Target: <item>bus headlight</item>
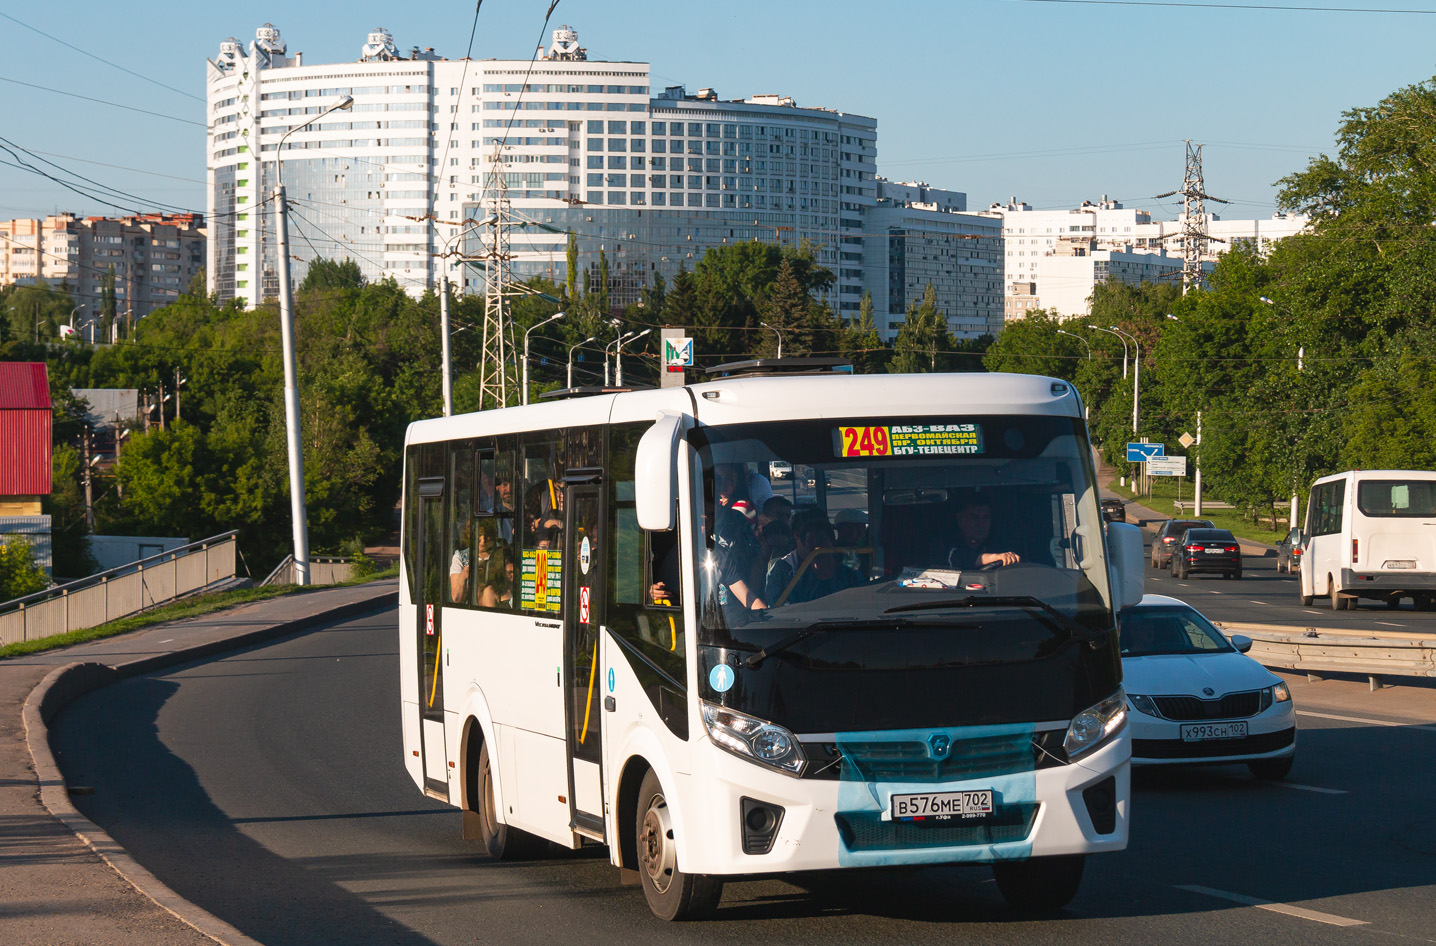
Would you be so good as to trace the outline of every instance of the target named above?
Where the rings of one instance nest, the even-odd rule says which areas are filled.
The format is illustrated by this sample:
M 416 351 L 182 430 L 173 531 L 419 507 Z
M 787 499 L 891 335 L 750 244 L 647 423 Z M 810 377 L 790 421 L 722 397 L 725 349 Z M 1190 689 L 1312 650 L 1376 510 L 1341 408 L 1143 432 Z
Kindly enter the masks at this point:
M 1126 722 L 1127 710 L 1125 692 L 1121 686 L 1112 695 L 1077 715 L 1070 724 L 1063 744 L 1069 759 L 1074 759 L 1102 742 L 1107 736 L 1121 728 Z
M 706 731 L 714 743 L 732 753 L 794 776 L 800 776 L 807 764 L 796 739 L 791 732 L 780 726 L 704 700 L 701 704 L 701 712 Z

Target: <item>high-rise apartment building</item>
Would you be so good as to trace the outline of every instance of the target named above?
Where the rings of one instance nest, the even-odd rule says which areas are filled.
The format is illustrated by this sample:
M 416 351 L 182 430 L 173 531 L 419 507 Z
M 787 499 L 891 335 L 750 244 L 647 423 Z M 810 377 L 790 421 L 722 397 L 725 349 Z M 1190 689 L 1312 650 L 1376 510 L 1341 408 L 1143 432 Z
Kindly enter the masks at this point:
M 861 295 L 863 214 L 875 204 L 876 119 L 803 106 L 777 94 L 723 101 L 711 90 L 651 89 L 648 63 L 590 60 L 571 27 L 555 30 L 552 45 L 538 60 L 445 60 L 429 49 L 401 54 L 387 31 L 373 30 L 355 62 L 312 66 L 289 54 L 278 30 L 266 23 L 249 48 L 231 38 L 208 64 L 210 289 L 251 305 L 277 293 L 277 256 L 271 198 L 280 159 L 291 208 L 290 245 L 296 282 L 314 256 L 352 257 L 371 280 L 391 276 L 416 293 L 437 283 L 440 256 L 458 247 L 478 253 L 483 233 L 463 222 L 484 219 L 500 179 L 515 223 L 509 246 L 515 275 L 565 277 L 567 232 L 576 233 L 584 270 L 596 269 L 601 251 L 609 263 L 612 302 L 631 302 L 658 272 L 670 278 L 709 247 L 751 239 L 813 242 L 820 262 L 839 277 L 830 301 L 846 314 L 855 314 Z M 299 131 L 297 127 L 346 95 L 354 105 Z M 476 291 L 484 278 L 476 267 L 463 281 Z
M 117 317 L 134 321 L 177 299 L 204 266 L 206 237 L 202 217 L 195 214 L 147 214 L 113 218 L 56 214 L 45 218 L 0 221 L 0 285 L 42 282 L 57 287 L 64 284 L 83 311 L 77 312 L 77 325 L 93 324 L 102 311 L 104 285 L 113 273 Z

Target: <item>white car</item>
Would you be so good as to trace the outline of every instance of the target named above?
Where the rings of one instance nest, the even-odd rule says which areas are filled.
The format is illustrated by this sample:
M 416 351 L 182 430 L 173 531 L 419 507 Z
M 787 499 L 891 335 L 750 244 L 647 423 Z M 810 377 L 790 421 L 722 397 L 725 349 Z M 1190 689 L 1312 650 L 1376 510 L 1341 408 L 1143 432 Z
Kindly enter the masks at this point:
M 1175 598 L 1146 594 L 1139 605 L 1122 613 L 1119 630 L 1125 688 L 1129 702 L 1133 765 L 1245 763 L 1255 777 L 1272 780 L 1286 777 L 1294 759 L 1296 730 L 1294 708 L 1286 683 L 1247 655 L 1252 640 L 1236 634 L 1229 640 L 1195 609 Z
M 788 461 L 778 460 L 769 461 L 769 475 L 771 480 L 786 479 L 792 476 L 793 470 L 791 465 Z

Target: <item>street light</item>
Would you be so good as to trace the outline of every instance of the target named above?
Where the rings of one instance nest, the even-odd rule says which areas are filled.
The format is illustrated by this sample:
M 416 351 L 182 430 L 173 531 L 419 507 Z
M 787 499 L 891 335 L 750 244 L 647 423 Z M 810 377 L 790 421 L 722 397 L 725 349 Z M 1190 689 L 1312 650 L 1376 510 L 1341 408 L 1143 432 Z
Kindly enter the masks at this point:
M 618 337 L 613 341 L 604 346 L 604 384 L 606 388 L 610 383 L 609 360 L 609 350 L 635 335 L 634 331 L 627 333 L 620 333 Z
M 1123 371 L 1123 379 L 1127 378 L 1128 374 L 1128 348 L 1126 343 L 1126 339 L 1116 332 L 1101 328 L 1091 324 L 1086 325 L 1090 329 L 1108 334 L 1112 334 L 1118 337 L 1122 342 L 1124 350 Z
M 69 320 L 69 324 L 72 334 L 74 333 L 75 316 L 79 309 L 85 308 L 86 304 L 81 304 L 73 307 Z M 91 342 L 93 345 L 93 338 L 91 338 Z
M 560 311 L 529 328 L 524 334 L 522 405 L 529 405 L 529 339 L 531 333 L 540 327 L 563 317 L 564 313 Z
M 1090 343 L 1086 339 L 1079 335 L 1058 329 L 1056 333 L 1072 337 L 1083 343 L 1087 350 L 1087 357 L 1090 361 L 1091 355 Z
M 1134 380 L 1133 427 L 1134 438 L 1138 430 L 1138 413 L 1140 386 L 1140 345 L 1135 337 L 1112 325 L 1111 331 L 1124 339 L 1130 338 L 1133 344 L 1135 353 L 1133 374 Z
M 781 333 L 775 328 L 764 321 L 760 321 L 760 325 L 767 328 L 773 332 L 777 338 L 777 358 L 782 359 L 782 345 L 783 341 Z
M 621 361 L 622 349 L 624 341 L 634 341 L 646 335 L 651 333 L 652 329 L 648 328 L 626 339 L 621 339 L 617 345 L 615 361 L 616 365 L 615 378 L 615 385 L 621 387 L 623 383 L 622 376 L 622 365 Z
M 590 336 L 568 349 L 568 356 L 566 376 L 566 388 L 573 389 L 573 379 L 572 375 L 573 367 L 573 353 L 579 348 L 593 341 L 597 340 L 597 336 Z
M 299 410 L 299 401 L 292 293 L 290 279 L 286 196 L 282 178 L 282 154 L 285 142 L 290 135 L 307 127 L 335 110 L 351 108 L 354 101 L 352 96 L 347 95 L 302 124 L 292 127 L 280 138 L 276 151 L 276 184 L 273 195 L 276 205 L 276 239 L 278 255 L 279 297 L 285 383 L 285 411 L 293 528 L 293 556 L 295 583 L 302 586 L 310 583 L 302 443 Z

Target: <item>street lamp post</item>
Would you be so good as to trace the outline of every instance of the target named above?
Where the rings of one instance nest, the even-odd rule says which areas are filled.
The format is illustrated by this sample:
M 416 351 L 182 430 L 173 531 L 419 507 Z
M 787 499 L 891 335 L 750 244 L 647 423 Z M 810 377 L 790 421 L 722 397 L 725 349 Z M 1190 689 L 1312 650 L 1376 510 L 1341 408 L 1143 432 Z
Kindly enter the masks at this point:
M 86 307 L 85 303 L 73 307 L 69 320 L 69 325 L 73 333 L 74 331 L 75 315 L 81 309 Z M 93 336 L 91 339 L 91 344 L 93 344 Z
M 540 327 L 563 317 L 564 313 L 560 311 L 526 330 L 524 334 L 523 357 L 523 366 L 522 405 L 529 405 L 529 343 L 530 334 Z
M 773 332 L 777 338 L 777 358 L 782 359 L 782 350 L 783 340 L 781 332 L 766 322 L 760 320 L 760 325 L 767 328 Z
M 597 340 L 597 336 L 590 336 L 568 349 L 568 356 L 566 376 L 566 388 L 573 389 L 573 355 L 576 350 L 584 345 Z
M 285 141 L 293 133 L 307 127 L 335 110 L 351 108 L 353 104 L 352 96 L 346 96 L 302 124 L 291 128 L 280 138 L 276 152 L 276 184 L 273 195 L 276 205 L 276 239 L 278 255 L 279 297 L 285 383 L 285 408 L 293 529 L 293 562 L 296 585 L 308 585 L 310 580 L 302 439 L 300 426 L 299 403 L 292 292 L 290 282 L 286 195 L 282 178 L 282 153 Z
M 1140 390 L 1140 345 L 1135 337 L 1112 325 L 1111 331 L 1119 336 L 1132 341 L 1135 354 L 1133 375 L 1134 381 L 1133 426 L 1134 438 L 1138 431 L 1138 414 Z
M 1123 370 L 1123 378 L 1126 379 L 1128 375 L 1128 349 L 1126 341 L 1119 333 L 1088 324 L 1087 327 L 1093 330 L 1117 336 L 1122 343 L 1124 351 Z
M 1091 356 L 1091 351 L 1090 344 L 1086 339 L 1079 335 L 1058 329 L 1056 333 L 1072 337 L 1083 343 L 1086 348 L 1087 353 L 1086 357 L 1090 360 Z
M 612 342 L 605 345 L 603 350 L 604 358 L 604 384 L 606 388 L 610 383 L 609 356 L 609 350 L 620 344 L 635 333 L 626 333 L 622 333 Z
M 616 348 L 615 362 L 616 366 L 615 375 L 615 385 L 621 387 L 623 383 L 622 364 L 621 359 L 623 343 L 626 341 L 634 341 L 646 335 L 651 333 L 652 329 L 648 328 L 628 338 L 620 339 Z

